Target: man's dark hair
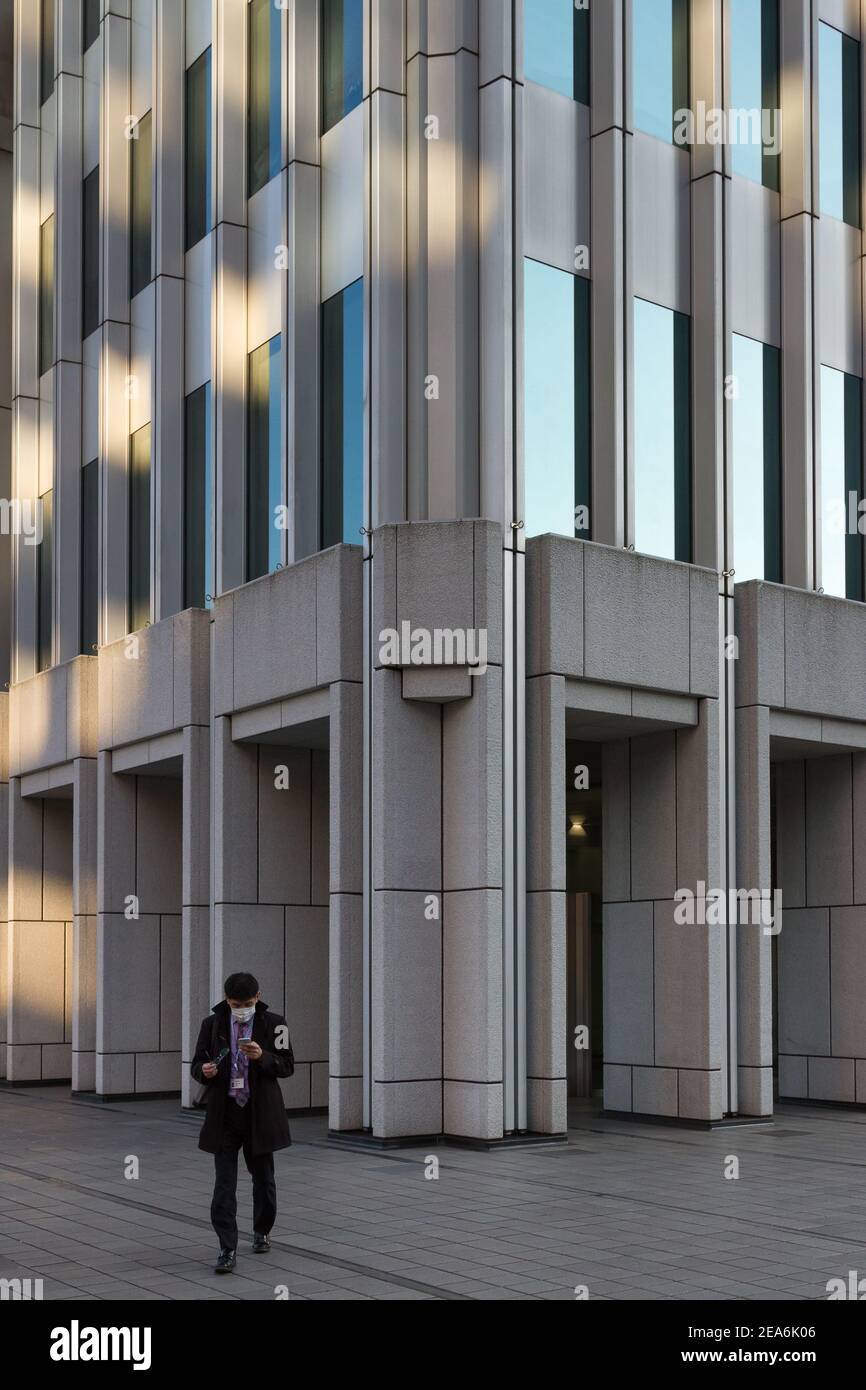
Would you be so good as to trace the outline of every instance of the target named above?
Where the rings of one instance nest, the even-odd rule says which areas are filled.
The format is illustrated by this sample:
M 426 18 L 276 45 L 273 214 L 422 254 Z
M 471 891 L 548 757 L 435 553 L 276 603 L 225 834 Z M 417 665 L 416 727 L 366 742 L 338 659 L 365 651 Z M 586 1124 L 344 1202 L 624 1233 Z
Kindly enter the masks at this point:
M 240 1000 L 251 999 L 259 993 L 259 984 L 253 975 L 247 972 L 239 972 L 231 975 L 225 980 L 224 989 L 226 998 Z

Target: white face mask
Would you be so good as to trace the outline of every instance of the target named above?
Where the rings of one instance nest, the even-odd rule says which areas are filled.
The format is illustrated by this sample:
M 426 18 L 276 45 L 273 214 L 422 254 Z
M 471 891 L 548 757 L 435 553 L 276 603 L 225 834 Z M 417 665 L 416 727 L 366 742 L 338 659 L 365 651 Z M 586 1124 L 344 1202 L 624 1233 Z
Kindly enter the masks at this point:
M 231 1007 L 232 1018 L 241 1023 L 247 1022 L 252 1019 L 255 1013 L 255 1006 L 248 1006 L 239 1008 Z

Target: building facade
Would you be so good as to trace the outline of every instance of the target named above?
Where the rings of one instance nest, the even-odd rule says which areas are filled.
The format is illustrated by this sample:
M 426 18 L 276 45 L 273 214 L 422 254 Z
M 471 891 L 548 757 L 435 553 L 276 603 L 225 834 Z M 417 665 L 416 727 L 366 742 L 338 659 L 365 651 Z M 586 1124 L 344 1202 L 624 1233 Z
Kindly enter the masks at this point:
M 0 1073 L 11 1086 L 57 1081 L 104 1099 L 190 1092 L 189 1063 L 198 1026 L 231 970 L 250 969 L 291 1024 L 297 1071 L 283 1087 L 289 1109 L 327 1109 L 331 1131 L 395 1141 L 443 1135 L 472 1143 L 565 1133 L 569 1100 L 601 1096 L 606 1110 L 702 1123 L 771 1116 L 775 1097 L 866 1104 L 866 701 L 863 481 L 864 275 L 862 153 L 866 4 L 856 0 L 64 0 L 6 0 L 0 7 L 0 468 L 6 490 L 0 644 L 10 660 L 0 733 L 9 915 L 0 926 Z

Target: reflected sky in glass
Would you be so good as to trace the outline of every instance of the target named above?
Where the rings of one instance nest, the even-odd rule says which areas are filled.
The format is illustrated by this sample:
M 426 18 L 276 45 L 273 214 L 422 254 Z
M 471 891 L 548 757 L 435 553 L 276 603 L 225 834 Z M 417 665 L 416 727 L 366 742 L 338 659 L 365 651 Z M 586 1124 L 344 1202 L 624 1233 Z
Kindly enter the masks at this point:
M 673 120 L 673 0 L 633 0 L 633 90 L 634 122 L 636 127 L 667 142 L 672 142 Z
M 736 583 L 765 578 L 764 364 L 764 345 L 746 337 L 733 335 L 733 367 L 737 391 L 733 404 L 733 560 Z
M 575 536 L 575 307 L 574 276 L 526 258 L 524 323 L 525 331 L 525 502 L 524 515 L 527 537 L 549 533 Z
M 525 75 L 527 79 L 570 97 L 574 97 L 574 0 L 525 0 Z
M 819 150 L 821 211 L 842 220 L 844 216 L 843 82 L 842 34 L 825 23 L 819 23 L 819 57 L 820 139 Z
M 763 101 L 762 62 L 762 0 L 731 0 L 731 105 L 733 109 L 761 110 Z M 758 140 L 754 143 L 734 143 L 731 147 L 732 168 L 735 173 L 761 184 L 763 176 L 762 144 Z
M 634 299 L 634 400 L 635 548 L 644 553 L 674 559 L 676 554 L 675 460 L 674 312 L 638 298 Z
M 822 546 L 822 587 L 826 593 L 846 597 L 846 548 L 844 531 L 846 518 L 845 421 L 845 373 L 822 365 L 821 372 L 821 524 Z

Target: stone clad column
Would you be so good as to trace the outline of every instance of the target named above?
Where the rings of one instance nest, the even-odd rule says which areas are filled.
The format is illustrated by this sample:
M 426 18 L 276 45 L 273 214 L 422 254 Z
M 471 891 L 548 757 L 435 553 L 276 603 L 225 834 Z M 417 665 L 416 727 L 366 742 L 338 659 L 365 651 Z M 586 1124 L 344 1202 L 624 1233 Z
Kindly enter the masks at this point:
M 527 686 L 527 911 L 528 1125 L 532 1132 L 562 1134 L 567 1126 L 566 1017 L 565 712 L 565 682 L 562 676 L 543 674 L 546 664 L 531 648 Z
M 329 1126 L 331 1130 L 360 1130 L 363 1125 L 363 702 L 361 683 L 342 681 L 331 686 L 330 743 L 330 785 L 329 1034 Z
M 407 0 L 408 249 L 408 515 L 413 519 L 441 519 L 479 515 L 478 442 L 479 403 L 478 54 L 478 0 Z M 428 138 L 429 117 L 438 121 L 438 138 Z
M 372 695 L 370 821 L 371 825 L 369 1003 L 371 1125 L 374 1136 L 384 1139 L 443 1133 L 481 1140 L 500 1140 L 504 1130 L 503 1037 L 505 1023 L 503 973 L 502 680 L 502 532 L 493 523 L 464 521 L 378 528 L 373 535 Z M 385 655 L 384 634 L 401 631 L 405 622 L 413 633 L 484 633 L 487 644 L 487 671 L 473 675 L 442 662 L 412 664 L 404 650 L 396 660 Z
M 155 615 L 157 619 L 179 612 L 184 607 L 183 576 L 183 532 L 178 520 L 183 510 L 183 470 L 178 465 L 183 456 L 185 395 L 184 336 L 185 331 L 184 178 L 183 143 L 177 138 L 183 122 L 185 87 L 185 41 L 184 8 L 167 0 L 156 0 L 153 18 L 154 56 L 152 94 L 152 130 L 154 166 L 153 261 L 156 330 L 153 359 L 153 509 L 157 518 L 154 572 Z
M 616 3 L 590 4 L 591 42 L 590 59 L 593 102 L 591 113 L 591 239 L 592 317 L 591 340 L 593 437 L 591 538 L 610 545 L 624 545 L 626 537 L 627 382 L 632 352 L 632 314 L 623 312 L 623 305 L 630 305 L 632 291 L 631 256 L 626 191 L 631 139 L 630 89 L 622 78 L 628 42 L 624 33 L 624 16 L 630 8 Z
M 58 70 L 56 82 L 57 124 L 55 190 L 55 243 L 56 359 L 54 397 L 54 472 L 57 656 L 60 662 L 70 661 L 80 653 L 80 540 L 82 365 L 82 136 L 83 95 L 80 6 L 65 0 L 59 0 L 57 11 Z
M 9 860 L 8 851 L 9 833 L 9 696 L 4 692 L 0 697 L 0 1078 L 5 1078 L 7 1065 L 6 1050 L 8 1015 L 8 875 Z
M 760 926 L 740 924 L 738 928 L 738 1113 L 745 1115 L 771 1115 L 773 1111 L 772 1000 L 772 937 Z M 769 892 L 772 888 L 769 708 L 755 704 L 737 709 L 737 886 Z
M 212 1003 L 210 983 L 210 885 L 211 839 L 210 790 L 211 737 L 209 726 L 196 724 L 184 728 L 182 824 L 183 844 L 182 875 L 182 1103 L 185 1107 L 191 1103 L 193 1091 L 189 1070 L 201 1020 L 209 1013 Z
M 816 213 L 813 186 L 813 53 L 817 53 L 817 6 L 810 0 L 788 0 L 780 6 L 780 61 L 783 140 L 780 155 L 781 205 L 781 299 L 783 304 L 781 353 L 782 433 L 785 467 L 786 502 L 783 521 L 783 576 L 784 583 L 810 589 L 820 582 L 815 572 L 812 543 L 814 522 L 815 420 L 820 419 L 819 368 L 815 356 L 815 231 Z
M 72 1092 L 93 1092 L 96 1086 L 97 904 L 96 880 L 97 812 L 97 760 L 92 757 L 83 757 L 75 760 L 73 791 L 73 942 L 72 985 L 73 1005 L 72 1028 Z
M 101 594 L 100 642 L 110 642 L 127 634 L 128 526 L 128 449 L 130 416 L 127 377 L 130 370 L 129 231 L 129 146 L 126 121 L 130 113 L 130 20 L 113 10 L 105 14 L 101 27 L 103 60 L 100 123 L 100 237 L 102 352 L 100 371 L 100 426 L 99 431 Z

